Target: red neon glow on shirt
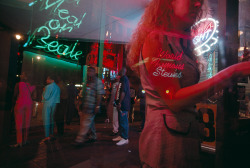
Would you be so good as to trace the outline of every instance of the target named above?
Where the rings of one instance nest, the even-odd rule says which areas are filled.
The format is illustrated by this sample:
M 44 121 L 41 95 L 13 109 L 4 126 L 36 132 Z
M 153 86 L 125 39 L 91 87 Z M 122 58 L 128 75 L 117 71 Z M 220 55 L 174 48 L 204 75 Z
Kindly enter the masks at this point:
M 170 53 L 167 51 L 163 51 L 161 48 L 160 50 L 157 58 L 154 58 L 152 63 L 154 67 L 162 67 L 163 69 L 166 68 L 182 70 L 184 69 L 184 64 L 175 64 L 174 60 L 179 61 L 182 59 L 183 53 L 184 52 L 173 54 L 174 53 Z M 169 62 L 164 62 L 163 61 L 167 61 Z M 170 62 L 168 61 L 170 61 L 174 61 L 172 62 Z
M 158 67 L 154 73 L 153 71 L 153 75 L 155 76 L 159 76 L 171 78 L 181 78 L 182 76 L 182 72 L 166 72 L 164 68 L 160 67 Z
M 182 51 L 179 55 L 179 53 L 173 54 L 174 53 L 170 53 L 167 51 L 163 51 L 161 48 L 158 55 L 158 59 L 159 58 L 165 59 L 163 58 L 168 59 L 170 59 L 180 61 L 182 58 L 183 53 Z

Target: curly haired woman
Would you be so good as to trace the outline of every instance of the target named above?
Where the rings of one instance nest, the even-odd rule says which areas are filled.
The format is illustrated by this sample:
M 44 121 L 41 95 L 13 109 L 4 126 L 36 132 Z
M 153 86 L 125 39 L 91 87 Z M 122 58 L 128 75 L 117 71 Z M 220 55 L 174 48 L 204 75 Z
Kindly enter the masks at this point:
M 173 168 L 195 168 L 200 167 L 200 159 L 199 155 L 200 149 L 200 141 L 199 124 L 197 114 L 195 110 L 195 104 L 210 94 L 212 95 L 215 89 L 222 89 L 228 86 L 232 79 L 250 74 L 250 66 L 249 62 L 240 63 L 229 67 L 217 73 L 214 77 L 202 82 L 198 83 L 203 62 L 201 57 L 197 57 L 193 52 L 193 47 L 191 35 L 191 26 L 199 19 L 207 13 L 207 2 L 202 0 L 152 0 L 145 11 L 129 45 L 130 47 L 128 61 L 131 67 L 140 74 L 141 82 L 143 87 L 146 92 L 146 106 L 147 112 L 145 126 L 141 134 L 139 144 L 140 159 L 144 168 L 149 167 L 158 168 L 162 167 Z

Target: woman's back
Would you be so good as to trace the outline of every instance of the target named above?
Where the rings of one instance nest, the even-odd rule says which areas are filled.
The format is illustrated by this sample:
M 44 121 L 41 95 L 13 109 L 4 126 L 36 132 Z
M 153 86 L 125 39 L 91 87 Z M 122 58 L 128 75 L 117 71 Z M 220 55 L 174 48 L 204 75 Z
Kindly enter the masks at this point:
M 32 104 L 32 100 L 31 95 L 35 88 L 35 87 L 30 85 L 29 83 L 23 82 L 19 82 L 18 85 L 19 91 L 17 101 L 16 103 L 23 104 Z

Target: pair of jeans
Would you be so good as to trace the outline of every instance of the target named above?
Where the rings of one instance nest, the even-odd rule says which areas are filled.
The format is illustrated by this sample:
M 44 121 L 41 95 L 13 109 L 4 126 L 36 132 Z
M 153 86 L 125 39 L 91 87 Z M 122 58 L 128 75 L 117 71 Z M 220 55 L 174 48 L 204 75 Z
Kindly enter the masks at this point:
M 91 134 L 89 138 L 91 139 L 95 139 L 97 138 L 96 133 L 95 124 L 94 122 L 95 116 L 96 115 L 87 113 L 81 112 L 79 112 L 80 120 L 80 129 L 75 141 L 78 142 L 82 142 L 84 141 L 89 130 L 91 131 Z
M 45 130 L 45 137 L 49 137 L 49 136 L 54 134 L 54 116 L 57 104 L 55 103 L 52 104 L 48 103 L 45 102 L 43 106 L 43 118 Z
M 129 126 L 128 121 L 128 111 L 120 111 L 119 113 L 118 111 L 119 123 L 119 130 L 120 134 L 123 139 L 128 139 Z

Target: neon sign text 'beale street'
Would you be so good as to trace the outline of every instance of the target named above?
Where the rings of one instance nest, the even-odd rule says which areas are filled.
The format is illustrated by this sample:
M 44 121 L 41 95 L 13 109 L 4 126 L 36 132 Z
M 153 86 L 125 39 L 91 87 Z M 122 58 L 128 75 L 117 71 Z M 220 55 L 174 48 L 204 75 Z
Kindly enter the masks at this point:
M 64 31 L 66 31 L 70 32 L 75 28 L 79 28 L 82 23 L 83 20 L 86 15 L 86 13 L 83 14 L 79 20 L 75 15 L 70 15 L 70 12 L 66 9 L 57 9 L 66 1 L 64 0 L 58 0 L 54 2 L 49 3 L 49 0 L 46 0 L 44 9 L 46 10 L 52 7 L 54 7 L 54 15 L 58 16 L 60 18 L 58 19 L 52 19 L 45 24 L 45 25 L 40 27 L 36 29 L 29 39 L 25 46 L 30 45 L 31 45 L 36 36 L 35 34 L 38 33 L 42 32 L 44 33 L 44 37 L 38 38 L 37 41 L 39 45 L 34 46 L 34 48 L 41 49 L 42 49 L 47 52 L 52 52 L 57 55 L 61 55 L 67 58 L 69 58 L 73 60 L 78 60 L 78 57 L 84 52 L 80 51 L 75 51 L 78 40 L 72 45 L 59 44 L 59 42 L 57 41 L 53 41 L 49 40 L 51 36 L 51 32 L 56 33 L 60 33 Z M 78 6 L 79 0 L 73 0 L 71 3 L 74 1 Z M 58 35 L 55 36 L 58 38 Z M 37 1 L 33 2 L 36 3 Z
M 50 35 L 50 30 L 45 26 L 43 26 L 39 28 L 37 32 L 39 32 L 43 29 L 47 31 L 48 35 L 45 37 L 41 37 L 40 42 L 39 41 L 37 42 L 44 44 L 42 45 L 36 45 L 35 48 L 47 50 L 49 52 L 55 52 L 59 55 L 62 55 L 66 57 L 67 58 L 71 58 L 73 60 L 78 60 L 78 56 L 82 54 L 82 51 L 74 51 L 76 46 L 78 42 L 77 40 L 74 45 L 69 46 L 67 45 L 61 44 L 60 45 L 58 41 L 54 41 L 48 42 L 45 40 L 49 39 Z

